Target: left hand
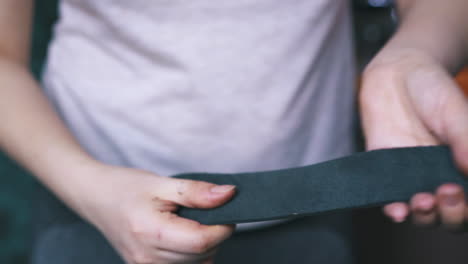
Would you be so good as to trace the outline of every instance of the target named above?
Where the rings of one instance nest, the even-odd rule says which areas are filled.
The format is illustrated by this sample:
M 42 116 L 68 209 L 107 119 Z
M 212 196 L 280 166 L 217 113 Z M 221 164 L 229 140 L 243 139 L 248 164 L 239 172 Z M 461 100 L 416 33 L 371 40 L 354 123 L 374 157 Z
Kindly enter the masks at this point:
M 468 102 L 450 74 L 434 59 L 420 51 L 407 49 L 395 51 L 385 51 L 378 55 L 365 70 L 360 93 L 360 105 L 362 122 L 366 140 L 366 146 L 368 150 L 384 148 L 446 144 L 450 146 L 457 166 L 468 175 Z M 439 187 L 435 193 L 419 193 L 414 195 L 409 203 L 397 202 L 384 206 L 384 213 L 395 222 L 403 222 L 411 213 L 413 222 L 418 225 L 432 225 L 440 221 L 443 227 L 450 230 L 460 229 L 468 220 L 468 208 L 464 192 L 461 186 L 454 184 L 448 183 Z

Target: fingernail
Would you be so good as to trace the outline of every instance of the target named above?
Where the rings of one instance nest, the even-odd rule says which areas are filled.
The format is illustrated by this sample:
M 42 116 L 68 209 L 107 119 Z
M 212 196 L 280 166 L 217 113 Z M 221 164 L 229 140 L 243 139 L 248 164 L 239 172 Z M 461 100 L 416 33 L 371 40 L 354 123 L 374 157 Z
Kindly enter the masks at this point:
M 448 206 L 454 206 L 458 205 L 461 201 L 461 199 L 457 196 L 459 195 L 448 195 L 443 198 L 443 203 L 447 205 Z
M 414 210 L 421 213 L 426 213 L 430 212 L 433 206 L 433 201 L 429 199 L 421 199 L 418 204 L 415 206 Z
M 226 193 L 231 191 L 236 187 L 233 185 L 218 185 L 213 187 L 209 190 L 213 193 Z

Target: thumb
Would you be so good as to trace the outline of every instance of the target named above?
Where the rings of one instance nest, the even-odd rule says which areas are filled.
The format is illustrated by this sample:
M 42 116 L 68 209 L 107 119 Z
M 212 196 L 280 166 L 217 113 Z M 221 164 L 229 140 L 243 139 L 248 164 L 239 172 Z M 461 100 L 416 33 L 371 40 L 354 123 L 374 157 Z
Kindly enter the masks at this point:
M 178 179 L 167 177 L 165 177 L 162 181 L 158 183 L 157 193 L 154 194 L 159 197 L 158 198 L 171 201 L 186 207 L 197 208 L 211 208 L 219 206 L 231 199 L 235 193 L 235 185 L 218 185 L 206 182 L 182 179 Z
M 456 163 L 461 170 L 468 176 L 468 102 L 461 92 L 456 96 L 452 96 L 451 102 L 449 104 L 445 104 L 442 114 L 442 126 L 440 130 L 441 136 L 451 148 Z

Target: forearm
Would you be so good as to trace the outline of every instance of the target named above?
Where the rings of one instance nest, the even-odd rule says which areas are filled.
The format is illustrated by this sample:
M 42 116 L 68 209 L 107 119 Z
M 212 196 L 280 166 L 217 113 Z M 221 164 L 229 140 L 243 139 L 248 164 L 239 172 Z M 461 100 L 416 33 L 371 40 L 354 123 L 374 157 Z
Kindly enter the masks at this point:
M 467 13 L 468 7 L 468 1 L 464 0 L 441 1 L 439 0 L 397 0 L 400 22 L 398 30 L 382 51 L 382 53 L 390 52 L 394 50 L 399 50 L 401 55 L 401 50 L 408 50 L 408 54 L 415 53 L 425 54 L 440 63 L 451 73 L 456 73 L 465 63 L 468 56 L 468 17 Z
M 88 155 L 82 149 L 72 136 L 53 110 L 36 82 L 29 73 L 26 66 L 9 59 L 0 59 L 0 118 L 1 122 L 0 129 L 0 147 L 16 160 L 29 170 L 42 182 L 59 195 L 63 199 L 73 200 L 72 187 L 77 189 L 81 185 L 85 185 L 86 179 L 84 171 L 92 167 L 96 162 Z

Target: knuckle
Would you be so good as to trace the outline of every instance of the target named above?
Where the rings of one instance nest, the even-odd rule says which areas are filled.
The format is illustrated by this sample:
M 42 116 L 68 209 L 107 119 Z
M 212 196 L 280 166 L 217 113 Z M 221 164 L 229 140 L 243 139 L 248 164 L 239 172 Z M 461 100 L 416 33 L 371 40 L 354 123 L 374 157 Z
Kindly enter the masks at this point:
M 178 195 L 182 195 L 181 196 L 185 194 L 188 188 L 188 186 L 186 185 L 188 185 L 186 180 L 177 180 L 175 186 L 176 184 L 176 190 Z
M 380 80 L 385 77 L 392 76 L 396 76 L 402 74 L 401 67 L 399 67 L 398 63 L 386 63 L 385 65 L 381 64 L 379 65 L 375 64 L 371 64 L 367 65 L 362 74 L 362 76 L 364 80 L 371 79 L 375 79 L 376 81 Z
M 154 259 L 145 251 L 138 248 L 134 248 L 125 252 L 124 257 L 126 263 L 133 264 L 147 264 L 154 263 Z
M 176 188 L 177 194 L 182 199 L 185 201 L 188 201 L 190 196 L 190 194 L 194 188 L 194 184 L 192 181 L 188 180 L 178 180 L 176 184 Z
M 131 256 L 131 262 L 134 264 L 149 264 L 153 263 L 153 259 L 151 257 L 144 253 L 138 252 L 133 252 Z
M 191 248 L 191 253 L 197 254 L 201 254 L 205 253 L 210 249 L 211 245 L 210 241 L 206 238 L 207 237 L 202 235 L 193 240 L 193 242 Z
M 159 229 L 156 229 L 154 233 L 155 233 L 155 237 L 156 241 L 161 242 L 163 241 L 163 233 L 162 229 L 158 228 Z
M 130 226 L 130 233 L 135 236 L 141 236 L 144 232 L 140 225 L 139 225 L 136 223 L 131 223 Z
M 131 235 L 132 236 L 137 239 L 140 240 L 146 237 L 147 237 L 148 233 L 149 233 L 145 225 L 141 223 L 138 221 L 130 221 L 129 224 L 129 231 Z
M 390 66 L 372 66 L 365 69 L 362 75 L 361 89 L 359 90 L 358 97 L 361 106 L 372 107 L 381 107 L 375 101 L 376 96 L 382 95 L 386 95 L 390 93 L 393 93 L 395 89 L 387 89 L 392 87 L 386 84 L 390 82 L 394 82 L 399 79 L 401 74 L 400 70 L 396 67 Z M 379 87 L 379 89 L 375 89 L 375 87 Z
M 183 180 L 178 183 L 177 190 L 177 194 L 183 203 L 187 206 L 196 208 L 200 206 L 204 206 L 204 205 L 205 200 L 201 197 L 203 197 L 201 191 L 205 189 L 205 185 L 206 183 L 196 181 L 188 180 Z

